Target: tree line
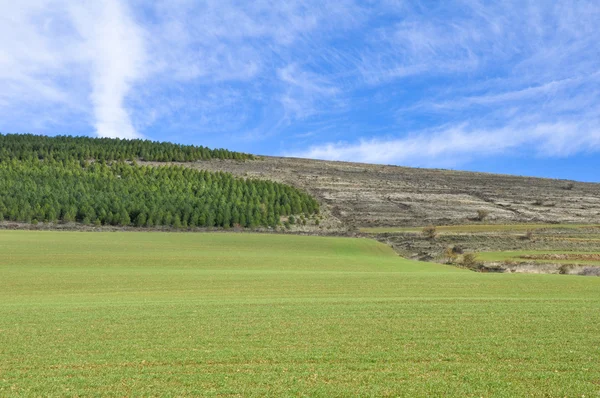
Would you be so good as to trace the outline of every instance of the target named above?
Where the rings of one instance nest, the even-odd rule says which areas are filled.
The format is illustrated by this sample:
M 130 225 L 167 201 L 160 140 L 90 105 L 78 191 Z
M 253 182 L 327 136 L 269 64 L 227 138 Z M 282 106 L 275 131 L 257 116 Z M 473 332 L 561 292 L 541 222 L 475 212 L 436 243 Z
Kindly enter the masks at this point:
M 102 158 L 98 161 L 77 160 L 84 146 L 76 148 L 73 157 L 50 156 L 42 159 L 14 157 L 0 160 L 0 220 L 23 222 L 80 222 L 86 224 L 150 227 L 159 226 L 188 227 L 228 227 L 237 226 L 250 227 L 279 225 L 281 216 L 300 215 L 310 216 L 319 212 L 318 203 L 308 194 L 290 186 L 269 181 L 233 177 L 230 173 L 202 171 L 180 166 L 144 166 L 122 161 L 107 162 Z
M 137 139 L 130 140 L 124 139 L 59 136 L 54 137 L 26 134 L 0 134 L 0 162 L 13 159 L 22 160 L 42 159 L 65 160 L 97 160 L 114 161 L 137 160 L 164 162 L 176 161 L 181 162 L 216 159 L 226 159 L 245 160 L 256 159 L 253 155 L 221 149 L 211 149 L 201 146 L 185 145 Z

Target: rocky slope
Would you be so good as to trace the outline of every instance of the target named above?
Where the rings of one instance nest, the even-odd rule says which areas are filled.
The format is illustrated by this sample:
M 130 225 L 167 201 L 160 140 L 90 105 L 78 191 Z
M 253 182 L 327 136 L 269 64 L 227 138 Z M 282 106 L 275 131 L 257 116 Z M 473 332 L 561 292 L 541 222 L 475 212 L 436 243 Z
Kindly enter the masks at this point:
M 479 209 L 489 212 L 486 223 L 600 223 L 600 184 L 574 182 L 570 181 L 432 169 L 424 169 L 344 162 L 334 162 L 292 158 L 263 157 L 259 160 L 247 161 L 215 160 L 181 164 L 186 166 L 204 169 L 228 171 L 236 175 L 269 179 L 294 185 L 311 193 L 323 204 L 330 228 L 350 229 L 366 227 L 391 226 L 408 226 L 462 224 L 473 222 Z

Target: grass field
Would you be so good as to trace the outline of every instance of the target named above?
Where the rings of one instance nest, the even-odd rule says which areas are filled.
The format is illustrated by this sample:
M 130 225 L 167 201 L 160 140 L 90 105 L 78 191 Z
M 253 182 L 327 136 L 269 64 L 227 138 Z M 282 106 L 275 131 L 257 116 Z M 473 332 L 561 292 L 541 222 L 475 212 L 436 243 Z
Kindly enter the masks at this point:
M 385 245 L 366 239 L 241 234 L 117 233 L 0 231 L 0 396 L 353 396 L 596 397 L 600 395 L 600 278 L 553 275 L 480 274 L 441 265 L 403 260 Z
M 478 257 L 482 260 L 487 261 L 504 261 L 508 260 L 513 261 L 526 261 L 542 263 L 567 264 L 600 265 L 600 260 L 570 259 L 557 259 L 545 260 L 532 258 L 528 258 L 525 256 L 533 256 L 557 254 L 570 254 L 574 255 L 581 254 L 600 254 L 600 252 L 581 252 L 575 251 L 571 252 L 559 251 L 500 251 L 498 252 L 484 252 L 478 253 Z
M 600 228 L 600 225 L 578 224 L 470 224 L 466 225 L 435 226 L 438 233 L 482 233 L 505 232 L 524 232 L 529 230 L 552 229 L 561 229 Z M 360 231 L 367 233 L 383 233 L 406 232 L 421 232 L 424 227 L 375 227 L 371 228 L 361 228 Z

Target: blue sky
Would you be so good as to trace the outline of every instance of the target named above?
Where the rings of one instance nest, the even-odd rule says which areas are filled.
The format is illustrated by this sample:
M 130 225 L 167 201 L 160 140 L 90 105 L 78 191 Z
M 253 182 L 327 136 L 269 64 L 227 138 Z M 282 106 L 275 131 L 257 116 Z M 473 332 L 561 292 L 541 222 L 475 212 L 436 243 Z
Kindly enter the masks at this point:
M 65 0 L 0 1 L 0 132 L 138 137 L 232 149 L 261 154 L 472 170 L 600 181 L 600 3 L 596 1 L 481 1 L 323 0 L 283 1 L 177 0 L 148 2 L 140 0 L 69 1 Z

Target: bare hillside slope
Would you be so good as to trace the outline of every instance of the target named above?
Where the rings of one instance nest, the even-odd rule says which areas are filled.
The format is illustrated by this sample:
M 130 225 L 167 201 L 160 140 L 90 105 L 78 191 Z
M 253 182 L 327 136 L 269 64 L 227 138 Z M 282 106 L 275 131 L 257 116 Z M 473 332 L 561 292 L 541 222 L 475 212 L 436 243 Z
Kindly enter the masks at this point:
M 558 180 L 433 169 L 420 169 L 403 167 L 276 157 L 264 157 L 255 161 L 214 160 L 181 165 L 203 169 L 228 171 L 236 175 L 269 179 L 294 185 L 309 192 L 319 200 L 334 224 L 342 228 L 388 226 L 407 226 L 461 224 L 473 222 L 478 210 L 485 210 L 489 212 L 486 223 L 600 223 L 600 184 L 574 182 Z

